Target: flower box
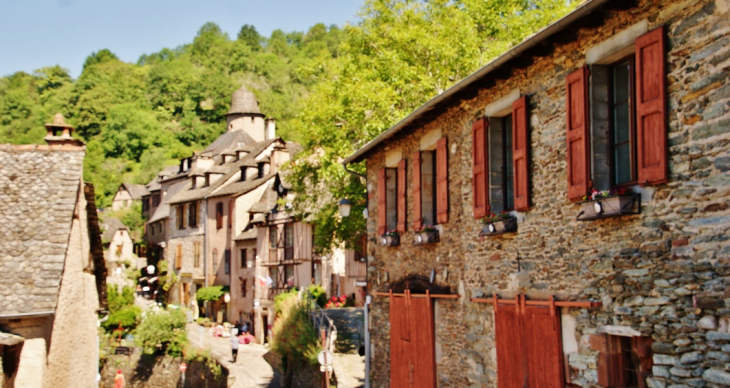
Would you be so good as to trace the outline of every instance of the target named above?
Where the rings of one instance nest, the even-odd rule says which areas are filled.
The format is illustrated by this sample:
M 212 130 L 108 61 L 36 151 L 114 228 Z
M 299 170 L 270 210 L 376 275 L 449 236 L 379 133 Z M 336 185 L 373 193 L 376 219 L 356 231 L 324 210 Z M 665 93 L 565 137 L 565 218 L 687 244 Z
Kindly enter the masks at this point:
M 628 214 L 640 214 L 640 195 L 617 195 L 617 196 L 598 198 L 580 202 L 581 208 L 581 212 L 577 215 L 577 220 L 582 221 L 586 221 L 604 218 L 615 217 Z
M 427 231 L 416 232 L 414 235 L 414 245 L 422 245 L 439 241 L 439 232 L 436 230 L 431 230 Z
M 400 245 L 400 235 L 396 233 L 392 233 L 388 234 L 384 234 L 379 237 L 379 241 L 378 242 L 380 246 L 396 246 Z
M 501 234 L 505 233 L 516 232 L 517 230 L 517 221 L 515 217 L 507 217 L 500 220 L 486 223 L 482 228 L 482 233 L 481 231 L 480 236 L 488 236 Z

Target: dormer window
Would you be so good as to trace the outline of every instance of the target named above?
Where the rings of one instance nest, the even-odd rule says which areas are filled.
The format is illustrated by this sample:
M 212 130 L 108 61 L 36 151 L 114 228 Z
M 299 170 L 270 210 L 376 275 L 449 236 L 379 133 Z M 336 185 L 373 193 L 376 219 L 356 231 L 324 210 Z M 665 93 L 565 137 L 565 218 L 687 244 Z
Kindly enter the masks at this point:
M 245 166 L 241 166 L 240 169 L 240 181 L 246 181 L 246 173 L 247 167 Z
M 191 189 L 196 189 L 196 182 L 197 178 L 196 176 L 192 176 L 191 179 Z
M 261 162 L 259 162 L 257 167 L 258 169 L 257 174 L 257 178 L 263 178 L 263 177 L 265 173 L 265 163 Z

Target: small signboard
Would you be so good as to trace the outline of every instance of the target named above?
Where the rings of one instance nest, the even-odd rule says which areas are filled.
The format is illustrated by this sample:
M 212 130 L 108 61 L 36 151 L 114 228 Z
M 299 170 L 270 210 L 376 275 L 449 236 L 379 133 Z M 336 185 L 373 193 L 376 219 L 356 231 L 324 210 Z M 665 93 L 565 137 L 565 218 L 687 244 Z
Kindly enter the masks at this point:
M 187 370 L 187 366 L 186 363 L 181 363 L 183 364 L 180 364 L 179 368 L 181 372 L 185 372 Z
M 355 284 L 356 287 L 367 287 L 367 281 L 356 281 Z
M 321 366 L 329 366 L 332 364 L 333 358 L 333 353 L 327 350 L 323 350 L 319 352 L 318 356 L 318 360 Z

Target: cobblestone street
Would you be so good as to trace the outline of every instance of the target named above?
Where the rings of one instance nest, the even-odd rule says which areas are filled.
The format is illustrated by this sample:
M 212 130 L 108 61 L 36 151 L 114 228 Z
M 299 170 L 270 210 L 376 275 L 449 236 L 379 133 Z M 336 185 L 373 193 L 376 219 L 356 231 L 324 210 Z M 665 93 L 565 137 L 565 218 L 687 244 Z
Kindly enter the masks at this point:
M 209 349 L 213 357 L 229 370 L 229 387 L 240 388 L 280 388 L 280 375 L 262 358 L 268 349 L 259 344 L 240 345 L 236 364 L 232 363 L 232 359 L 229 338 L 211 337 L 208 333 L 208 329 L 204 327 L 204 333 L 200 335 L 199 325 L 192 323 L 187 328 L 190 341 L 194 346 L 203 349 Z

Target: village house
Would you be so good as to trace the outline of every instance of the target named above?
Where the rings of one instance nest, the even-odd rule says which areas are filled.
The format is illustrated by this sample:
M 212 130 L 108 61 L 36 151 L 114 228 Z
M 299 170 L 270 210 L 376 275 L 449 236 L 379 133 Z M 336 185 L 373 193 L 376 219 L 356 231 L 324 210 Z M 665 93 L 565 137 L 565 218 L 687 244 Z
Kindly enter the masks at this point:
M 633 1 L 589 0 L 434 98 L 347 158 L 345 164 L 365 161 L 369 202 L 368 241 L 369 291 L 371 295 L 372 385 L 378 387 L 565 387 L 697 387 L 730 385 L 730 302 L 727 281 L 730 270 L 730 173 L 730 58 L 730 1 L 639 0 Z
M 141 203 L 143 197 L 149 194 L 145 186 L 145 185 L 125 183 L 122 183 L 113 198 L 112 207 L 113 212 L 114 211 L 131 208 L 134 203 Z
M 98 289 L 103 290 L 105 272 L 92 186 L 83 183 L 83 164 L 85 145 L 71 136 L 73 128 L 65 123 L 62 115 L 57 113 L 52 124 L 46 124 L 48 145 L 0 145 L 0 356 L 2 360 L 0 383 L 4 387 L 95 387 L 98 367 L 97 311 L 101 306 Z
M 131 280 L 127 277 L 127 269 L 132 268 L 139 268 L 145 266 L 139 264 L 137 256 L 134 251 L 134 242 L 127 227 L 118 218 L 110 217 L 102 223 L 102 243 L 104 247 L 104 254 L 105 264 L 108 271 L 107 284 L 114 284 L 120 287 L 133 284 Z

